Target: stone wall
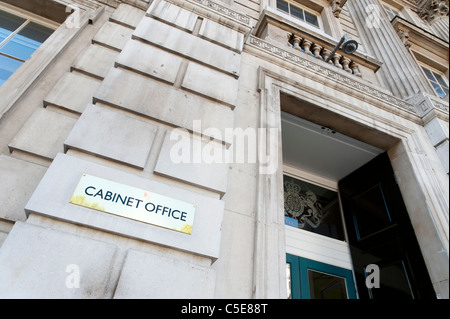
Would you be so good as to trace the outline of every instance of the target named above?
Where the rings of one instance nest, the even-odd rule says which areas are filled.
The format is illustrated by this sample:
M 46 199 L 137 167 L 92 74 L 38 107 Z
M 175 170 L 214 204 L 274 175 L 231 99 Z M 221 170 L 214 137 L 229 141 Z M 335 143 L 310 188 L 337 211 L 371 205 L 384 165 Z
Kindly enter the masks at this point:
M 384 62 L 377 74 L 379 81 L 361 78 L 268 37 L 261 39 L 252 28 L 260 21 L 261 12 L 275 1 L 152 0 L 94 1 L 77 0 L 72 4 L 81 7 L 79 25 L 63 23 L 33 57 L 0 88 L 5 97 L 0 103 L 0 204 L 0 297 L 10 298 L 286 298 L 286 288 L 281 141 L 270 139 L 269 130 L 281 131 L 280 112 L 287 111 L 334 128 L 345 134 L 388 151 L 438 295 L 448 298 L 448 262 L 448 103 L 432 98 L 417 74 L 411 58 L 401 58 L 408 50 L 387 23 L 375 35 L 362 28 L 365 11 L 360 1 L 341 1 L 346 7 L 341 11 L 328 1 L 310 1 L 327 9 L 324 15 L 334 16 L 328 27 L 333 36 L 344 30 L 362 42 L 360 57 Z M 196 206 L 192 233 L 188 234 L 70 203 L 71 197 L 83 173 L 187 202 Z M 234 160 L 208 163 L 194 159 L 202 154 L 225 154 L 241 143 L 235 134 L 260 130 L 263 140 L 243 162 Z M 190 146 L 189 162 L 176 163 L 172 156 L 181 138 Z M 248 160 L 261 149 L 275 155 L 278 161 L 271 163 Z M 309 101 L 307 107 L 301 108 L 282 99 L 282 95 L 296 101 Z M 390 39 L 395 45 L 384 51 L 382 37 Z M 179 130 L 178 141 L 170 135 Z M 331 42 L 332 36 L 324 34 L 323 39 Z M 269 174 L 267 164 L 275 164 Z M 366 6 L 377 1 L 365 0 Z

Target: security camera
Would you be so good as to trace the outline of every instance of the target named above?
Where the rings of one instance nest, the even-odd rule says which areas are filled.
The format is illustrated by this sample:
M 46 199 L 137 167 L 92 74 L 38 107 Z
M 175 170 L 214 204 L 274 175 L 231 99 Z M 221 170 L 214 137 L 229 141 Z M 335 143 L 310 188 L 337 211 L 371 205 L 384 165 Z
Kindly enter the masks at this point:
M 347 54 L 351 54 L 355 52 L 358 48 L 358 44 L 356 40 L 351 39 L 346 33 L 340 40 L 331 53 L 324 62 L 327 62 L 331 59 L 338 49 L 342 46 L 342 50 Z
M 342 49 L 345 53 L 350 54 L 354 53 L 357 49 L 358 48 L 358 44 L 356 40 L 351 39 L 346 33 L 343 37 L 344 41 L 343 39 Z

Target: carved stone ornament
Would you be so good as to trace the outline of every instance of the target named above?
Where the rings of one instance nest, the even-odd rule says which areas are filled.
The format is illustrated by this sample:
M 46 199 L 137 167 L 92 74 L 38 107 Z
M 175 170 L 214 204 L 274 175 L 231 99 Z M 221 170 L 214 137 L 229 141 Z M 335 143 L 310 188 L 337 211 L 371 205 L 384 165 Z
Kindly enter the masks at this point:
M 398 35 L 402 42 L 405 46 L 407 48 L 411 47 L 411 42 L 409 40 L 409 35 L 408 31 L 401 29 L 400 28 L 397 32 Z
M 322 208 L 321 204 L 317 202 L 317 196 L 312 191 L 308 190 L 304 193 L 305 195 L 302 194 L 300 185 L 294 183 L 287 180 L 284 184 L 285 187 L 284 198 L 285 215 L 298 220 L 298 228 L 304 228 L 307 224 L 316 229 L 320 224 L 322 216 Z
M 336 18 L 339 18 L 340 13 L 342 10 L 341 5 L 340 7 L 341 1 L 339 0 L 331 0 L 330 3 L 330 4 L 332 8 L 332 12 Z
M 428 22 L 431 22 L 438 18 L 449 15 L 449 0 L 429 0 L 425 1 L 422 1 L 419 5 L 419 10 L 418 12 L 420 17 L 424 20 Z

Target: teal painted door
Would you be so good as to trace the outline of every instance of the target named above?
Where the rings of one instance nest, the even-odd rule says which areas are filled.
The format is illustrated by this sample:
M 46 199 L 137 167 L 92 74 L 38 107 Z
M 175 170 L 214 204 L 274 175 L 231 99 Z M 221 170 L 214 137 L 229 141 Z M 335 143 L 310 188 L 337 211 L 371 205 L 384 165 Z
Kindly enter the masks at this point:
M 356 299 L 356 294 L 352 271 L 346 269 L 331 265 L 288 254 L 286 255 L 288 283 L 290 290 L 290 298 L 295 299 Z

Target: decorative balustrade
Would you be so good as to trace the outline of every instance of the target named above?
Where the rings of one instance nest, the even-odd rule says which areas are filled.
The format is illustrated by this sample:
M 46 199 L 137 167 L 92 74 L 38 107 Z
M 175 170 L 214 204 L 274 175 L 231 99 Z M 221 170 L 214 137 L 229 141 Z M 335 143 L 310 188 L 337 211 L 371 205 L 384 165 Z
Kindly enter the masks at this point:
M 317 43 L 298 35 L 291 33 L 287 33 L 288 40 L 288 44 L 295 49 L 300 51 L 317 59 L 326 61 L 332 52 L 333 48 L 328 48 L 324 47 L 321 43 Z M 362 76 L 358 67 L 358 64 L 349 56 L 345 56 L 337 52 L 329 59 L 328 63 L 345 71 L 360 77 Z

